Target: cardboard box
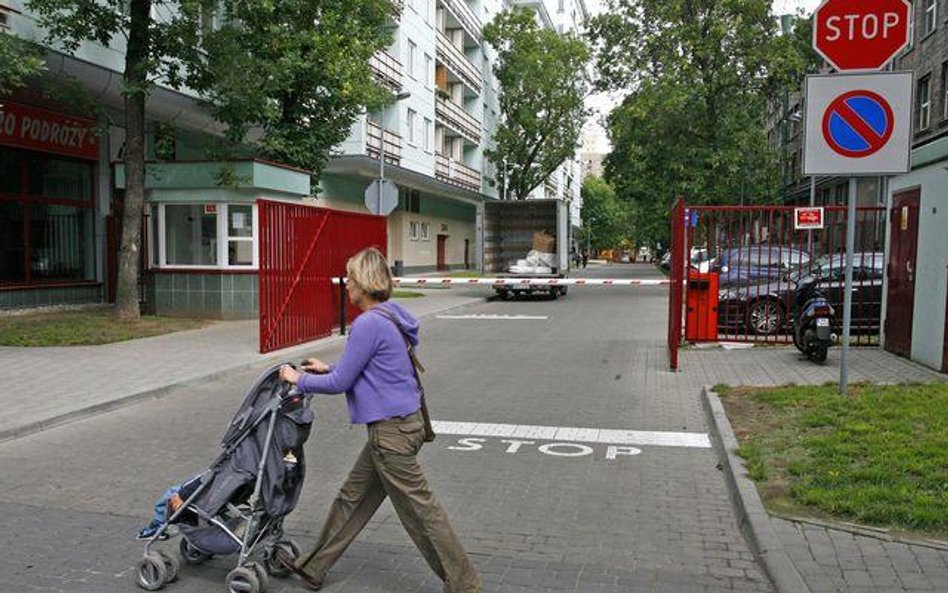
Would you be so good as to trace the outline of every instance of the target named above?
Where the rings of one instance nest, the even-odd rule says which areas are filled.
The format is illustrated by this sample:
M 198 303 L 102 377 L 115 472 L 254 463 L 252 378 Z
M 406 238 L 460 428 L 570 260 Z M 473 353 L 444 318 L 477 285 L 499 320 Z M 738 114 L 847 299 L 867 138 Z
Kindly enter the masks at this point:
M 533 242 L 533 249 L 540 252 L 547 253 L 555 253 L 556 238 L 543 231 L 538 231 L 534 233 Z

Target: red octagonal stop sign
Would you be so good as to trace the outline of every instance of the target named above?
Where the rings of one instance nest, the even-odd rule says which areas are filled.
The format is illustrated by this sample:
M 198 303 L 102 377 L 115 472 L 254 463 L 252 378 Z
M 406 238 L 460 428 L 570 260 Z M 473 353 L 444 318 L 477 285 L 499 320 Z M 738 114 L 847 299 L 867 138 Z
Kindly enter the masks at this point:
M 813 46 L 833 67 L 840 71 L 865 70 L 879 70 L 908 44 L 912 7 L 909 0 L 824 0 L 814 14 Z

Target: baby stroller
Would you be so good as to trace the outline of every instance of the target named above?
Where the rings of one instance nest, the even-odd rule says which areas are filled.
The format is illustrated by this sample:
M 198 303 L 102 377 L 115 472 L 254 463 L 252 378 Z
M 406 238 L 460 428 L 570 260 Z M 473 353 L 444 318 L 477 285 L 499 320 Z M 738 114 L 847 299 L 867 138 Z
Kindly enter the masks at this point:
M 217 555 L 239 554 L 236 567 L 225 577 L 228 593 L 261 593 L 266 590 L 270 575 L 281 577 L 288 575 L 288 570 L 274 557 L 278 548 L 297 558 L 300 550 L 283 535 L 282 520 L 295 508 L 302 488 L 305 471 L 304 445 L 309 436 L 314 417 L 310 404 L 311 396 L 300 394 L 293 386 L 279 380 L 279 365 L 266 370 L 253 384 L 223 437 L 221 445 L 223 450 L 208 470 L 186 483 L 180 490 L 182 502 L 147 540 L 143 557 L 137 565 L 137 585 L 152 592 L 177 579 L 180 565 L 177 557 L 152 547 L 158 541 L 180 533 L 180 555 L 187 564 L 200 564 Z

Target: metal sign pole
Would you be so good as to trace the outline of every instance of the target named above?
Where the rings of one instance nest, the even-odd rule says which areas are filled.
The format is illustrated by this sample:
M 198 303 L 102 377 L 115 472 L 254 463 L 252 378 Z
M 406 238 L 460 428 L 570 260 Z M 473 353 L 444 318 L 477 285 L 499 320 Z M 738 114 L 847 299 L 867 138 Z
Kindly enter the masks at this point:
M 840 393 L 848 396 L 849 370 L 849 359 L 851 324 L 853 281 L 853 266 L 855 242 L 857 189 L 857 178 L 851 176 L 849 183 L 846 235 L 844 303 L 843 308 L 843 331 L 841 349 L 840 382 Z

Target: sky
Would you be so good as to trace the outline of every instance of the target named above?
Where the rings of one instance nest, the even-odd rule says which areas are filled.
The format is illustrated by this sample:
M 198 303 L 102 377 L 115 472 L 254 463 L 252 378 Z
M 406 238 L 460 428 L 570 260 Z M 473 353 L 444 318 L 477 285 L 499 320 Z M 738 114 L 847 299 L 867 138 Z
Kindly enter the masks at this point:
M 587 106 L 594 111 L 590 120 L 584 128 L 584 150 L 590 150 L 596 152 L 608 152 L 609 149 L 605 131 L 600 122 L 619 100 L 617 95 L 597 94 L 590 97 L 587 101 Z M 822 0 L 773 0 L 773 9 L 775 15 L 796 13 L 801 7 L 805 14 L 811 14 Z M 590 14 L 595 15 L 603 11 L 607 4 L 606 0 L 585 0 Z

